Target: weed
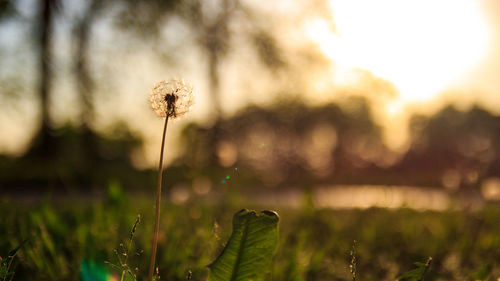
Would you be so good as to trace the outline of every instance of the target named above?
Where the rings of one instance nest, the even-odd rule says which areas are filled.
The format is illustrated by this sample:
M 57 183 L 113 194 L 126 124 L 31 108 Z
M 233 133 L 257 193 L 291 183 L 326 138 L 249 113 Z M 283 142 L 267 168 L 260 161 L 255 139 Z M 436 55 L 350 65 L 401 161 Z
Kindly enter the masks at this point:
M 21 244 L 11 251 L 8 254 L 6 258 L 2 258 L 0 255 L 0 279 L 3 281 L 9 281 L 13 280 L 14 276 L 13 265 L 14 259 L 21 248 L 27 241 L 27 239 L 21 243 Z
M 192 86 L 188 85 L 182 80 L 172 79 L 174 80 L 165 80 L 156 84 L 153 89 L 150 96 L 151 107 L 159 117 L 165 117 L 165 119 L 162 136 L 158 174 L 158 179 L 156 199 L 155 222 L 152 244 L 152 250 L 148 275 L 148 281 L 152 280 L 154 272 L 159 230 L 160 209 L 162 185 L 163 164 L 163 160 L 166 132 L 169 118 L 178 118 L 190 111 L 193 103 Z
M 116 256 L 119 264 L 114 264 L 107 262 L 106 263 L 117 269 L 121 272 L 121 276 L 120 281 L 124 281 L 127 274 L 135 281 L 137 278 L 138 267 L 132 268 L 129 263 L 129 257 L 131 254 L 135 233 L 138 226 L 141 220 L 141 216 L 138 215 L 129 235 L 129 239 L 125 243 L 120 243 L 119 248 L 114 250 Z M 141 251 L 135 253 L 138 257 L 141 253 Z
M 354 240 L 353 243 L 350 253 L 350 262 L 349 267 L 350 273 L 352 277 L 351 281 L 356 281 L 357 279 L 357 269 L 356 250 L 356 240 Z
M 426 274 L 430 266 L 432 261 L 432 257 L 429 257 L 426 263 L 416 262 L 414 263 L 417 268 L 405 273 L 398 277 L 398 280 L 407 279 L 405 280 L 412 281 L 424 281 L 425 277 Z

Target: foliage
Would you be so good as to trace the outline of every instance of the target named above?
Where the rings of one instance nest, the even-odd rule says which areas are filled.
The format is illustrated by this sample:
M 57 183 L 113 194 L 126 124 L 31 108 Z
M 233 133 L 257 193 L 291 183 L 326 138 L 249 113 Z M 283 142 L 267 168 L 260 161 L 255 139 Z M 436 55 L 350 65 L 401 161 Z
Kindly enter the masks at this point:
M 278 237 L 278 216 L 275 212 L 265 211 L 258 214 L 254 211 L 243 209 L 235 214 L 233 220 L 233 232 L 226 246 L 218 258 L 209 266 L 210 270 L 209 281 L 241 281 L 246 280 L 263 281 L 270 265 L 276 249 Z
M 27 241 L 28 240 L 24 240 L 21 244 L 14 249 L 9 252 L 6 258 L 2 258 L 0 255 L 0 279 L 3 281 L 9 280 L 13 280 L 14 276 L 13 266 L 14 258 L 16 257 L 17 253 L 21 248 Z
M 433 257 L 432 271 L 427 274 L 425 281 L 442 280 L 468 280 L 477 273 L 483 278 L 477 280 L 494 280 L 500 276 L 500 241 L 499 206 L 492 205 L 476 211 L 451 210 L 439 212 L 403 209 L 329 210 L 297 208 L 274 206 L 280 214 L 280 239 L 270 269 L 270 280 L 353 280 L 348 268 L 352 258 L 349 253 L 355 238 L 356 242 L 356 263 L 357 279 L 369 281 L 374 280 L 394 280 L 409 269 L 415 261 Z M 0 253 L 5 253 L 18 246 L 25 238 L 30 238 L 17 254 L 18 264 L 15 269 L 15 280 L 79 280 L 81 262 L 86 259 L 102 265 L 109 271 L 116 271 L 111 265 L 105 265 L 104 261 L 116 261 L 115 249 L 130 235 L 130 229 L 136 219 L 137 213 L 142 213 L 142 221 L 152 221 L 150 197 L 138 194 L 117 196 L 115 189 L 112 198 L 85 198 L 80 195 L 64 201 L 57 197 L 44 199 L 41 204 L 22 200 L 8 201 L 4 198 L 0 200 Z M 228 241 L 231 233 L 231 216 L 241 205 L 241 198 L 219 198 L 220 204 L 213 204 L 212 198 L 202 197 L 189 197 L 183 205 L 171 201 L 163 207 L 158 249 L 158 263 L 162 280 L 185 280 L 188 274 L 193 281 L 207 280 L 209 272 L 206 267 L 224 247 L 224 241 Z M 135 248 L 150 252 L 152 225 L 143 222 L 137 230 L 134 239 Z M 128 264 L 138 267 L 137 276 L 144 276 L 149 260 L 143 256 L 130 255 Z M 264 209 L 272 206 L 254 206 L 247 207 Z M 472 223 L 476 220 L 482 220 L 480 225 Z M 116 270 L 118 277 L 122 270 Z
M 423 281 L 428 270 L 431 264 L 432 258 L 429 258 L 426 263 L 418 262 L 414 263 L 414 264 L 417 268 L 405 273 L 398 277 L 399 280 L 405 279 L 409 281 Z
M 357 276 L 356 259 L 356 239 L 355 241 L 354 239 L 353 244 L 350 254 L 351 258 L 349 266 L 349 269 L 352 276 L 352 281 L 356 281 L 357 280 Z

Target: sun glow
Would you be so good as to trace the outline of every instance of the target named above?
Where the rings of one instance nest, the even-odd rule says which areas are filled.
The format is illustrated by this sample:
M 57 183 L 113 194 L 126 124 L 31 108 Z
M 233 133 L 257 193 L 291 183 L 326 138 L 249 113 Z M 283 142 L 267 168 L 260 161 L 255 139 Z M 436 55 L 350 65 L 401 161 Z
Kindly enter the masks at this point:
M 319 46 L 324 53 L 333 61 L 337 67 L 353 69 L 364 69 L 393 83 L 399 91 L 397 104 L 428 100 L 434 97 L 480 61 L 486 52 L 489 38 L 489 27 L 476 0 L 410 0 L 406 1 L 396 0 L 331 0 L 330 5 L 333 15 L 334 26 L 325 19 L 316 19 L 307 23 L 305 27 L 307 33 Z M 339 77 L 332 78 L 338 82 Z

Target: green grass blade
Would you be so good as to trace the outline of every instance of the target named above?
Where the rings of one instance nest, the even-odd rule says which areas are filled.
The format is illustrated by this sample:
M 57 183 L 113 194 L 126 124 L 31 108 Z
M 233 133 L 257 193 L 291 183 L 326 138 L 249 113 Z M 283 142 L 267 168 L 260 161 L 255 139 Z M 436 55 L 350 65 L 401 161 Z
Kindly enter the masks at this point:
M 16 248 L 12 250 L 8 253 L 8 257 L 14 257 L 17 253 L 22 247 L 29 239 L 26 239 L 22 241 Z
M 278 238 L 278 226 L 279 216 L 274 212 L 268 211 L 264 211 L 258 214 L 254 211 L 243 209 L 234 215 L 233 220 L 233 232 L 226 246 L 214 262 L 209 266 L 210 270 L 209 281 L 260 281 L 264 280 L 276 250 Z
M 396 278 L 399 280 L 401 280 L 405 279 L 409 281 L 424 281 L 425 275 L 427 272 L 429 268 L 432 261 L 432 257 L 429 257 L 426 263 L 424 263 L 418 262 L 414 263 L 417 268 L 410 271 Z

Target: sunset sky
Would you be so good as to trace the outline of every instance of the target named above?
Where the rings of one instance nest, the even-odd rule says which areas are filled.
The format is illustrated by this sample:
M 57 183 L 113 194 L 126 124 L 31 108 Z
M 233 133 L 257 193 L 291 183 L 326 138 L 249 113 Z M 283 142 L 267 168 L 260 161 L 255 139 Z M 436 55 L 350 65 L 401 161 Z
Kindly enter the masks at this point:
M 270 104 L 280 92 L 298 95 L 311 104 L 336 101 L 350 94 L 364 95 L 371 101 L 377 122 L 384 126 L 387 143 L 396 150 L 404 150 L 406 142 L 406 123 L 411 113 L 418 112 L 431 114 L 450 102 L 463 109 L 477 103 L 496 113 L 500 113 L 500 2 L 495 0 L 384 0 L 376 1 L 364 0 L 296 1 L 278 0 L 263 5 L 253 1 L 241 1 L 253 9 L 261 20 L 259 27 L 270 31 L 284 51 L 282 55 L 291 70 L 277 71 L 266 69 L 255 59 L 246 37 L 242 34 L 252 28 L 236 18 L 231 25 L 233 46 L 222 62 L 220 70 L 223 114 L 229 115 L 248 104 Z M 173 76 L 183 77 L 194 84 L 196 98 L 196 105 L 192 115 L 171 128 L 170 141 L 174 141 L 177 131 L 187 122 L 195 120 L 207 124 L 211 123 L 212 104 L 209 99 L 207 75 L 207 59 L 195 43 L 195 36 L 181 19 L 174 17 L 167 20 L 161 37 L 154 42 L 141 41 L 124 32 L 117 32 L 111 23 L 112 11 L 100 18 L 92 28 L 92 61 L 98 85 L 96 106 L 98 117 L 95 127 L 101 131 L 114 121 L 124 119 L 145 138 L 145 157 L 140 162 L 146 166 L 155 161 L 156 147 L 160 140 L 161 121 L 150 112 L 146 97 L 156 81 Z M 21 153 L 27 145 L 36 125 L 37 108 L 36 93 L 36 72 L 33 51 L 25 47 L 30 28 L 20 20 L 0 23 L 0 56 L 3 61 L 0 73 L 0 96 L 2 100 L 0 115 L 0 152 Z M 54 95 L 52 108 L 54 122 L 58 125 L 77 120 L 78 104 L 68 62 L 72 55 L 71 20 L 78 17 L 82 2 L 74 0 L 65 10 L 65 16 L 56 22 L 55 35 L 56 46 Z M 26 17 L 34 14 L 33 0 L 22 0 L 19 5 Z M 164 47 L 174 63 L 166 64 L 151 50 Z M 13 89 L 4 82 L 11 77 L 18 77 L 21 86 Z M 206 1 L 207 11 L 217 11 L 217 1 Z M 8 90 L 18 92 L 18 98 L 6 98 Z M 314 59 L 306 59 L 310 51 Z
M 312 19 L 305 26 L 306 33 L 317 43 L 322 51 L 332 62 L 333 86 L 355 86 L 360 83 L 360 76 L 355 73 L 359 70 L 370 71 L 375 77 L 388 81 L 395 87 L 396 93 L 384 103 L 384 108 L 378 112 L 383 124 L 403 128 L 409 113 L 414 111 L 432 113 L 445 103 L 455 103 L 462 108 L 477 103 L 497 113 L 500 109 L 500 95 L 498 91 L 500 84 L 500 37 L 498 17 L 500 10 L 499 1 L 473 1 L 465 0 L 433 1 L 429 0 L 417 1 L 399 1 L 395 0 L 365 1 L 330 0 L 329 4 L 333 20 L 319 19 Z M 396 146 L 402 145 L 406 138 L 398 138 L 397 134 L 386 130 L 387 138 Z

